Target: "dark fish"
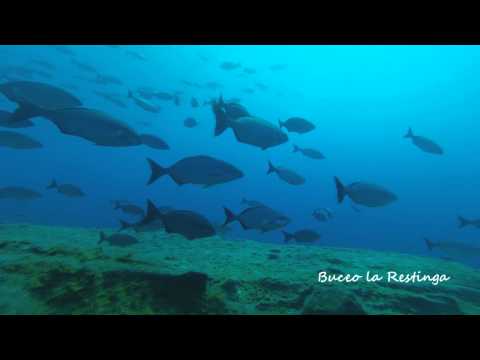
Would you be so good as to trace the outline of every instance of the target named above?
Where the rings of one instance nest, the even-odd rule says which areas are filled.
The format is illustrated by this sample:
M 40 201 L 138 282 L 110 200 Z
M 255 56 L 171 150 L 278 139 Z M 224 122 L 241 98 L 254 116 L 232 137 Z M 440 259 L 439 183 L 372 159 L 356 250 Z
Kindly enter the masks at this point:
M 102 146 L 122 147 L 127 146 L 136 146 L 142 144 L 140 137 L 134 130 L 125 123 L 103 112 L 92 109 L 78 107 L 76 108 L 68 108 L 49 112 L 44 114 L 45 117 L 53 122 L 59 129 L 62 133 L 80 137 L 90 141 L 97 145 Z
M 480 247 L 473 246 L 463 243 L 459 242 L 447 241 L 440 241 L 434 242 L 426 238 L 423 238 L 426 244 L 429 251 L 437 249 L 451 256 L 459 258 L 476 258 L 480 257 Z
M 10 101 L 17 103 L 18 107 L 13 114 L 10 121 L 23 121 L 38 116 L 43 116 L 45 111 L 49 111 L 58 109 L 81 106 L 82 104 L 77 98 L 60 88 L 45 83 L 26 81 L 18 81 L 5 83 L 0 85 L 0 92 L 4 94 Z
M 297 117 L 293 117 L 286 120 L 288 121 L 283 122 L 279 120 L 278 122 L 280 128 L 284 127 L 290 132 L 295 132 L 301 134 L 309 132 L 315 129 L 315 125 L 307 120 L 302 118 Z
M 32 62 L 31 63 L 39 66 L 42 67 L 47 70 L 52 71 L 56 70 L 56 66 L 47 61 L 39 59 L 34 59 L 30 61 Z
M 136 91 L 139 96 L 145 99 L 149 100 L 153 98 L 155 94 L 155 90 L 149 87 L 140 87 L 142 88 L 138 88 L 137 91 Z
M 269 160 L 268 164 L 269 168 L 268 169 L 267 174 L 276 173 L 280 179 L 292 185 L 301 185 L 305 183 L 305 178 L 298 174 L 292 170 L 281 167 L 275 167 Z
M 182 80 L 182 83 L 187 86 L 200 89 L 204 87 L 203 86 L 197 83 L 184 80 Z
M 252 94 L 254 93 L 254 89 L 248 88 L 247 88 L 243 90 L 245 93 Z
M 116 49 L 122 47 L 119 45 L 105 45 L 103 46 L 111 48 Z
M 9 187 L 0 188 L 0 199 L 4 199 L 25 200 L 31 200 L 41 198 L 42 194 L 30 189 L 22 187 L 12 186 L 7 186 Z
M 97 75 L 94 81 L 98 84 L 105 85 L 111 85 L 109 84 L 116 85 L 123 85 L 123 82 L 119 79 L 113 76 L 107 75 L 97 74 Z
M 191 106 L 194 108 L 199 107 L 199 103 L 198 100 L 194 97 L 192 97 L 191 102 Z
M 131 50 L 128 50 L 124 53 L 131 57 L 135 59 L 143 61 L 147 60 L 146 57 L 139 53 Z
M 228 61 L 224 62 L 220 65 L 220 67 L 221 69 L 229 71 L 232 70 L 236 69 L 240 67 L 241 67 L 241 65 L 240 63 L 236 63 Z
M 174 98 L 174 103 L 176 106 L 180 106 L 181 104 L 180 97 L 177 95 L 175 95 Z
M 294 146 L 294 148 L 293 152 L 300 152 L 305 156 L 314 159 L 319 159 L 317 160 L 324 159 L 325 159 L 324 155 L 319 151 L 311 148 L 303 148 L 303 149 L 296 145 L 292 145 Z
M 163 222 L 160 217 L 160 215 L 169 211 L 174 210 L 170 208 L 162 209 L 158 208 L 149 200 L 147 200 L 147 210 L 145 216 L 141 220 L 136 223 L 131 224 L 125 221 L 120 220 L 121 226 L 120 231 L 131 228 L 138 232 L 151 232 L 161 230 L 165 227 Z
M 256 87 L 263 91 L 264 91 L 268 90 L 268 86 L 262 83 L 258 82 L 254 85 L 256 85 Z
M 265 206 L 264 204 L 258 201 L 254 200 L 249 200 L 245 198 L 242 198 L 241 204 L 247 205 L 249 207 Z
M 179 234 L 190 240 L 213 236 L 216 235 L 216 231 L 212 224 L 203 216 L 201 214 L 187 210 L 174 210 L 158 215 L 164 224 L 166 233 L 172 233 Z
M 144 216 L 144 210 L 138 206 L 128 203 L 124 203 L 117 201 L 116 201 L 114 205 L 114 210 L 120 209 L 122 212 L 136 216 Z
M 90 73 L 97 74 L 97 70 L 92 66 L 88 64 L 80 62 L 74 59 L 72 59 L 71 62 L 74 66 L 75 65 L 79 70 Z
M 127 107 L 126 103 L 122 100 L 122 97 L 118 94 L 107 93 L 98 91 L 94 91 L 96 95 L 104 99 L 117 106 L 121 108 L 127 108 Z
M 300 230 L 293 233 L 289 233 L 285 231 L 282 231 L 282 232 L 284 236 L 284 242 L 288 242 L 293 240 L 300 243 L 311 243 L 316 241 L 320 239 L 320 235 L 316 232 L 312 230 L 304 229 L 306 230 Z
M 287 65 L 285 64 L 277 64 L 270 66 L 270 70 L 275 71 L 285 70 L 287 67 Z
M 124 247 L 133 245 L 140 242 L 134 237 L 126 234 L 113 234 L 109 236 L 106 236 L 104 232 L 100 232 L 100 239 L 97 244 L 101 244 L 102 242 L 106 242 L 113 246 L 117 246 Z
M 461 216 L 458 216 L 458 219 L 459 223 L 458 227 L 461 228 L 468 226 L 472 226 L 478 228 L 480 228 L 480 219 L 467 219 Z
M 243 117 L 233 120 L 228 117 L 222 105 L 221 101 L 213 103 L 212 108 L 215 116 L 216 124 L 214 134 L 214 136 L 219 136 L 228 128 L 232 128 L 237 141 L 254 146 L 258 147 L 264 150 L 270 147 L 279 145 L 288 141 L 288 136 L 271 123 L 263 119 L 252 117 Z
M 410 127 L 407 133 L 404 137 L 404 138 L 408 138 L 412 139 L 412 143 L 423 151 L 429 153 L 439 155 L 443 154 L 444 152 L 442 148 L 431 140 L 427 138 L 420 136 L 414 135 L 411 128 Z
M 312 214 L 312 215 L 316 220 L 321 222 L 325 222 L 333 218 L 333 215 L 330 209 L 326 208 L 321 208 L 323 209 L 315 209 Z
M 75 52 L 69 47 L 64 45 L 56 45 L 58 46 L 53 46 L 55 50 L 56 50 L 61 53 L 65 55 L 71 56 L 75 56 Z
M 56 189 L 59 193 L 68 197 L 84 197 L 85 193 L 78 187 L 74 185 L 70 184 L 62 184 L 58 185 L 54 178 L 51 182 L 46 188 L 47 189 Z
M 224 86 L 219 83 L 214 81 L 209 81 L 211 82 L 207 82 L 205 85 L 206 88 L 212 90 L 217 90 L 223 87 Z
M 154 135 L 146 134 L 142 134 L 141 133 L 140 138 L 143 144 L 149 147 L 162 150 L 166 150 L 170 149 L 169 145 L 163 140 L 160 138 Z
M 41 143 L 30 137 L 22 134 L 10 131 L 0 131 L 0 147 L 4 147 L 21 150 L 41 148 L 44 146 Z
M 397 196 L 390 191 L 383 187 L 378 185 L 364 182 L 355 182 L 347 186 L 344 186 L 337 177 L 334 177 L 337 193 L 338 204 L 342 202 L 345 196 L 348 196 L 355 203 L 369 207 L 378 207 L 387 205 L 397 200 Z
M 198 124 L 197 122 L 194 118 L 190 117 L 189 117 L 184 120 L 184 126 L 188 128 L 193 128 L 197 126 Z
M 266 206 L 257 206 L 245 209 L 240 214 L 236 215 L 231 211 L 224 207 L 224 210 L 226 218 L 224 224 L 224 226 L 234 221 L 238 221 L 244 230 L 255 229 L 265 233 L 285 226 L 290 223 L 290 219 L 284 215 Z
M 253 68 L 248 68 L 246 67 L 243 69 L 244 73 L 251 75 L 251 74 L 255 74 L 256 72 L 257 71 Z
M 175 183 L 179 185 L 188 184 L 193 184 L 204 185 L 204 187 L 208 187 L 232 181 L 243 177 L 243 173 L 239 169 L 228 163 L 209 156 L 201 156 L 187 157 L 177 162 L 169 168 L 163 168 L 151 159 L 147 158 L 151 171 L 151 176 L 146 185 L 151 184 L 164 175 L 169 175 Z
M 10 121 L 12 114 L 12 113 L 0 110 L 0 127 L 15 128 L 26 128 L 34 126 L 34 123 L 30 120 L 18 121 L 12 122 Z
M 128 97 L 132 99 L 137 106 L 148 112 L 154 113 L 158 113 L 161 109 L 162 108 L 158 106 L 141 97 L 136 95 L 131 91 L 128 92 Z

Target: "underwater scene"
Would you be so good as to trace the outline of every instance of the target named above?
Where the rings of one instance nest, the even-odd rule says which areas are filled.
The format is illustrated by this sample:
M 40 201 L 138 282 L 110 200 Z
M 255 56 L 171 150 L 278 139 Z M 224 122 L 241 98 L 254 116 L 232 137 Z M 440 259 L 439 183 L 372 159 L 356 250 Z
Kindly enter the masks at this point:
M 476 159 L 480 151 L 480 46 L 273 45 L 0 45 L 0 157 L 3 165 L 0 183 L 0 314 L 71 315 L 94 314 L 168 315 L 183 314 L 271 315 L 344 314 L 428 315 L 480 314 L 480 165 Z

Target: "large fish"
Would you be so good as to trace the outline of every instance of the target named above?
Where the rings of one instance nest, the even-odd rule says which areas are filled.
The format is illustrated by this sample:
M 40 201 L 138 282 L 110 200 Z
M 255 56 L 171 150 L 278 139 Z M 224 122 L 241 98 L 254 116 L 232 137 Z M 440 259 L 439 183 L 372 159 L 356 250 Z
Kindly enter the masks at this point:
M 292 170 L 282 167 L 275 167 L 269 160 L 268 165 L 268 169 L 267 174 L 276 173 L 280 179 L 287 183 L 291 185 L 301 185 L 305 183 L 305 178 L 298 174 Z
M 369 207 L 379 207 L 387 205 L 397 200 L 397 196 L 390 191 L 383 187 L 375 184 L 364 182 L 355 182 L 345 187 L 338 178 L 334 177 L 337 193 L 338 204 L 342 202 L 345 196 L 348 196 L 355 203 Z
M 222 134 L 227 128 L 232 128 L 237 141 L 257 147 L 261 148 L 262 150 L 282 144 L 288 141 L 288 136 L 271 123 L 263 119 L 255 117 L 242 117 L 232 121 L 225 113 L 224 110 L 216 108 L 216 103 L 213 106 L 216 119 L 215 136 Z
M 472 226 L 478 228 L 480 228 L 480 219 L 467 219 L 461 216 L 458 216 L 458 219 L 459 223 L 458 227 L 461 228 L 468 226 Z
M 29 136 L 14 132 L 10 131 L 0 131 L 0 147 L 5 147 L 20 150 L 24 150 L 42 148 L 43 146 L 42 144 Z
M 177 162 L 169 168 L 162 167 L 151 159 L 147 158 L 151 171 L 151 175 L 147 183 L 149 185 L 156 181 L 160 177 L 168 175 L 179 185 L 188 184 L 192 184 L 203 185 L 207 187 L 235 180 L 243 177 L 243 172 L 227 162 L 213 158 L 214 157 L 200 155 L 198 156 L 187 157 Z
M 306 229 L 302 230 L 300 230 L 293 233 L 289 233 L 285 231 L 282 231 L 282 232 L 284 236 L 284 242 L 297 241 L 295 242 L 304 243 L 312 243 L 320 239 L 321 236 L 316 232 L 312 230 Z
M 289 132 L 293 132 L 301 134 L 309 132 L 315 129 L 315 125 L 309 121 L 303 118 L 297 117 L 293 117 L 283 122 L 279 120 L 278 122 L 280 128 L 285 127 Z
M 262 232 L 266 232 L 281 228 L 290 223 L 290 219 L 284 215 L 266 206 L 258 206 L 254 207 L 250 207 L 244 210 L 239 214 L 235 215 L 232 211 L 224 207 L 225 218 L 224 226 L 234 221 L 238 221 L 244 230 L 255 229 Z
M 50 184 L 45 188 L 48 189 L 55 189 L 61 194 L 67 197 L 84 197 L 85 193 L 78 187 L 72 184 L 57 184 L 56 180 L 53 179 Z
M 166 150 L 170 149 L 169 145 L 162 139 L 157 136 L 149 134 L 142 134 L 141 133 L 140 138 L 143 144 L 151 148 L 162 150 Z
M 319 151 L 315 149 L 309 148 L 300 148 L 300 147 L 296 145 L 292 145 L 294 146 L 293 152 L 299 152 L 303 154 L 305 156 L 310 158 L 319 160 L 324 159 L 325 159 L 325 156 Z
M 140 136 L 129 126 L 125 123 L 103 112 L 97 110 L 81 107 L 64 109 L 47 112 L 43 116 L 52 121 L 62 133 L 83 138 L 90 141 L 95 144 L 101 146 L 121 147 L 130 146 L 136 146 L 142 144 Z
M 412 130 L 413 129 L 409 128 L 407 134 L 403 137 L 406 138 L 410 138 L 412 141 L 412 143 L 423 151 L 429 153 L 438 155 L 442 155 L 444 152 L 442 148 L 437 144 L 431 140 L 425 137 L 421 136 L 414 135 Z
M 77 107 L 82 105 L 81 101 L 71 94 L 60 88 L 44 83 L 28 81 L 16 81 L 4 83 L 0 85 L 0 92 L 4 94 L 10 101 L 17 103 L 18 107 L 12 115 L 9 121 L 24 121 L 37 116 L 44 116 L 44 111 L 48 111 L 66 108 Z
M 4 199 L 27 200 L 39 199 L 43 195 L 31 189 L 15 186 L 9 186 L 7 187 L 0 188 L 0 199 Z

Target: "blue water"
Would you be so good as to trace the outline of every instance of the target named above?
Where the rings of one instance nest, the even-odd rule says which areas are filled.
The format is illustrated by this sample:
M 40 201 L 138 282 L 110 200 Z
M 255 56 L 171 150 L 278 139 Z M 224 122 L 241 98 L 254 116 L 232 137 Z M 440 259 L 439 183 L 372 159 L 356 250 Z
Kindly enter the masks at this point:
M 460 214 L 470 218 L 480 218 L 480 167 L 476 158 L 480 151 L 480 107 L 477 102 L 480 91 L 480 46 L 130 46 L 117 49 L 100 46 L 71 46 L 77 60 L 94 66 L 98 72 L 119 77 L 126 86 L 98 85 L 80 80 L 75 76 L 88 76 L 72 65 L 69 57 L 48 46 L 0 46 L 0 67 L 27 65 L 31 59 L 44 59 L 57 66 L 53 80 L 33 79 L 61 86 L 74 83 L 78 90 L 68 90 L 80 98 L 85 106 L 102 110 L 128 123 L 140 132 L 154 133 L 167 141 L 172 150 L 162 151 L 143 146 L 120 148 L 98 147 L 80 138 L 61 134 L 54 125 L 42 118 L 35 119 L 36 127 L 17 130 L 30 135 L 45 145 L 42 150 L 22 151 L 1 148 L 2 172 L 0 186 L 17 185 L 30 187 L 44 193 L 43 199 L 26 203 L 0 201 L 1 221 L 13 223 L 17 219 L 40 224 L 97 227 L 117 227 L 119 218 L 132 219 L 112 209 L 111 199 L 127 199 L 143 206 L 149 197 L 159 206 L 170 206 L 198 211 L 219 224 L 224 221 L 223 206 L 239 212 L 242 197 L 261 201 L 289 216 L 293 221 L 286 229 L 290 232 L 309 227 L 322 234 L 320 245 L 394 251 L 427 255 L 423 237 L 439 240 L 456 240 L 479 245 L 480 230 L 470 227 L 458 230 L 456 217 Z M 213 137 L 214 117 L 209 106 L 190 107 L 190 97 L 195 96 L 201 103 L 221 94 L 226 98 L 239 98 L 251 113 L 275 123 L 297 115 L 316 123 L 316 131 L 301 135 L 289 133 L 289 142 L 265 151 L 236 141 L 231 128 L 219 137 Z M 232 163 L 246 174 L 242 179 L 207 189 L 189 185 L 179 187 L 167 176 L 150 186 L 145 186 L 150 172 L 145 157 L 149 156 L 163 166 L 169 166 L 184 157 L 199 154 L 210 155 Z M 333 176 L 337 176 L 346 184 L 361 180 L 381 184 L 394 192 L 400 200 L 388 206 L 374 209 L 362 207 L 360 214 L 352 210 L 349 199 L 337 205 Z M 166 92 L 182 91 L 182 105 L 178 107 L 171 102 L 157 102 L 163 108 L 159 114 L 147 113 L 126 98 L 127 90 L 143 86 Z M 433 139 L 445 149 L 443 157 L 424 153 L 403 137 L 410 125 L 416 133 Z M 266 173 L 268 161 L 293 169 L 308 179 L 303 186 L 291 186 Z M 53 177 L 60 183 L 72 183 L 81 187 L 88 196 L 81 199 L 68 199 L 44 188 Z M 283 243 L 283 235 L 278 231 L 265 234 L 242 230 L 236 222 L 231 237 Z M 122 110 L 94 94 L 94 90 L 124 94 L 129 107 Z M 315 161 L 292 152 L 293 145 L 318 148 L 328 159 Z M 313 209 L 323 207 L 332 208 L 335 219 L 326 223 L 318 223 L 311 216 Z M 227 71 L 219 68 L 223 61 L 239 62 L 243 66 L 256 69 L 256 74 L 243 76 L 241 69 Z M 200 83 L 215 81 L 223 85 L 222 90 L 193 89 L 182 84 L 182 80 Z M 193 129 L 183 127 L 183 120 L 190 115 L 198 120 L 199 126 Z M 147 61 L 140 61 L 125 55 L 126 48 L 136 51 L 146 56 Z M 0 96 L 0 109 L 13 111 L 17 105 Z M 286 63 L 286 70 L 272 71 L 268 66 Z M 267 85 L 269 90 L 261 91 L 255 87 L 256 81 Z M 151 122 L 151 127 L 143 128 L 140 121 Z M 253 94 L 244 93 L 245 88 L 256 89 Z

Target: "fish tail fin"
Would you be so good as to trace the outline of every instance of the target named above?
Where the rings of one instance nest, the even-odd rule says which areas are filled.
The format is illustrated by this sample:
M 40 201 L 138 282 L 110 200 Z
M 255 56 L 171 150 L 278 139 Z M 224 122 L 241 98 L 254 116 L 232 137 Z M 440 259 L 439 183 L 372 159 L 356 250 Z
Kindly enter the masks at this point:
M 276 172 L 276 169 L 273 164 L 269 161 L 268 164 L 269 167 L 267 171 L 267 175 L 273 172 Z
M 458 218 L 459 223 L 458 228 L 462 228 L 470 224 L 471 222 L 465 218 L 461 216 L 456 217 Z
M 133 226 L 129 223 L 123 220 L 119 220 L 120 224 L 120 228 L 119 231 L 125 230 L 126 229 L 131 227 Z
M 105 241 L 106 237 L 105 233 L 102 230 L 99 235 L 100 237 L 100 238 L 97 244 L 100 244 Z
M 145 215 L 144 221 L 152 221 L 155 219 L 160 217 L 160 212 L 158 209 L 150 199 L 147 199 L 147 206 L 146 217 Z
M 301 150 L 300 149 L 297 145 L 293 144 L 293 148 L 294 146 L 293 151 L 293 152 L 297 152 Z
M 52 179 L 50 183 L 46 188 L 47 189 L 52 189 L 57 188 L 57 184 L 55 179 Z
M 293 234 L 287 232 L 282 230 L 282 234 L 284 235 L 284 242 L 288 243 L 290 241 L 294 239 L 294 238 Z
M 279 119 L 278 120 L 278 124 L 280 128 L 280 129 L 285 126 L 285 123 L 283 122 Z
M 224 206 L 225 219 L 224 224 L 221 226 L 224 226 L 236 220 L 236 216 L 232 211 L 225 207 Z
M 151 173 L 150 177 L 147 183 L 147 185 L 149 185 L 156 181 L 159 178 L 167 174 L 168 174 L 168 168 L 164 168 L 157 164 L 156 162 L 149 158 L 147 158 L 150 167 Z
M 433 251 L 432 250 L 434 247 L 434 245 L 432 241 L 427 238 L 424 238 L 425 244 L 426 244 L 429 251 Z
M 407 134 L 403 136 L 405 137 L 403 138 L 412 138 L 414 136 L 413 133 L 412 129 L 410 128 L 409 127 Z
M 230 126 L 228 117 L 223 108 L 224 104 L 222 97 L 220 96 L 219 100 L 215 102 L 215 100 L 212 104 L 212 109 L 215 115 L 215 123 L 214 136 L 218 136 L 220 135 Z
M 334 178 L 337 192 L 337 199 L 338 203 L 342 203 L 343 200 L 346 194 L 346 191 L 344 186 L 341 182 L 338 177 L 335 176 Z

